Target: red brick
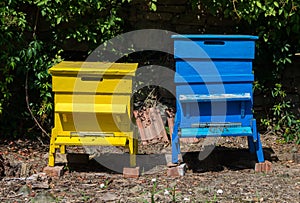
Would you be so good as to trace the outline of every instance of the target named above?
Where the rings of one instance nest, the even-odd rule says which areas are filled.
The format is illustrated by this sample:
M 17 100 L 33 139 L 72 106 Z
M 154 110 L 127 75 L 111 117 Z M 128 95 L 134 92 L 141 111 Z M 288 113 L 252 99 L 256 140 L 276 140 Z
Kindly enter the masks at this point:
M 267 173 L 272 171 L 272 163 L 268 161 L 266 161 L 262 163 L 256 163 L 255 168 L 255 172 L 265 172 Z
M 179 175 L 180 177 L 179 172 L 177 167 L 172 167 L 168 168 L 167 172 L 167 176 L 175 177 L 179 177 Z
M 128 168 L 124 167 L 123 170 L 123 174 L 124 178 L 138 178 L 139 176 L 139 167 L 132 168 Z
M 167 171 L 167 176 L 174 177 L 184 176 L 185 172 L 185 164 L 181 164 L 181 165 L 174 167 L 169 167 Z
M 255 172 L 261 172 L 262 170 L 262 163 L 256 163 L 255 166 Z
M 43 171 L 44 172 L 49 176 L 55 177 L 59 177 L 63 175 L 63 166 L 56 166 L 52 167 L 48 166 L 44 168 Z

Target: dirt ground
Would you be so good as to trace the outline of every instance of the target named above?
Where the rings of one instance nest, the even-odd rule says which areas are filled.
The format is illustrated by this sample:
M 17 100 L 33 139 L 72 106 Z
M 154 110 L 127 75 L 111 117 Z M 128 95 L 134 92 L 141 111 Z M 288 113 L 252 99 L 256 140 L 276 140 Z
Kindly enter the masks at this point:
M 202 140 L 197 144 L 182 144 L 183 160 L 187 167 L 186 176 L 178 177 L 168 177 L 166 164 L 171 150 L 169 146 L 159 144 L 148 146 L 140 146 L 136 164 L 140 165 L 141 175 L 138 179 L 130 178 L 124 178 L 120 172 L 123 166 L 128 163 L 128 155 L 124 156 L 123 149 L 108 147 L 107 149 L 99 148 L 88 149 L 72 148 L 67 150 L 74 152 L 88 151 L 93 159 L 83 164 L 74 164 L 70 163 L 65 166 L 65 174 L 59 178 L 49 177 L 42 173 L 43 168 L 47 165 L 48 146 L 36 141 L 23 140 L 13 141 L 2 140 L 0 146 L 0 154 L 3 158 L 0 162 L 5 167 L 0 169 L 1 178 L 0 183 L 0 202 L 273 202 L 300 202 L 300 164 L 293 162 L 292 154 L 300 152 L 300 145 L 288 144 L 282 144 L 274 136 L 262 135 L 265 158 L 272 162 L 272 173 L 258 173 L 254 172 L 255 158 L 248 153 L 246 139 L 242 138 L 220 138 L 216 140 Z

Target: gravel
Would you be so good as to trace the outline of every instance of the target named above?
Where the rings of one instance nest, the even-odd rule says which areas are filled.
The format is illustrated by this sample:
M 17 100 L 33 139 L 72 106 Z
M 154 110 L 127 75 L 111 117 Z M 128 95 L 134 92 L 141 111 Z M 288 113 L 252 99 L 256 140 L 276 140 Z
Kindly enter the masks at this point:
M 92 160 L 86 165 L 73 165 L 69 164 L 65 167 L 66 171 L 61 178 L 48 177 L 41 171 L 47 164 L 47 155 L 48 147 L 36 141 L 25 140 L 9 141 L 1 141 L 0 149 L 1 163 L 7 163 L 1 168 L 2 174 L 0 182 L 0 202 L 273 202 L 300 202 L 300 164 L 294 163 L 292 159 L 294 153 L 300 153 L 299 145 L 291 144 L 281 144 L 275 136 L 265 135 L 262 140 L 266 159 L 272 162 L 272 172 L 266 173 L 258 173 L 254 172 L 255 157 L 249 155 L 245 138 L 220 138 L 216 140 L 213 150 L 205 159 L 199 161 L 199 152 L 203 154 L 207 147 L 203 139 L 196 143 L 182 145 L 183 159 L 189 168 L 184 177 L 167 177 L 167 168 L 164 161 L 159 162 L 162 155 L 171 153 L 170 147 L 159 144 L 139 147 L 139 153 L 148 156 L 147 170 L 141 171 L 141 176 L 136 179 L 125 179 L 122 174 L 109 170 Z M 84 151 L 86 150 L 72 147 L 71 151 Z M 117 154 L 120 155 L 120 148 L 117 148 Z M 108 149 L 111 154 L 115 149 Z M 153 162 L 149 161 L 151 157 Z

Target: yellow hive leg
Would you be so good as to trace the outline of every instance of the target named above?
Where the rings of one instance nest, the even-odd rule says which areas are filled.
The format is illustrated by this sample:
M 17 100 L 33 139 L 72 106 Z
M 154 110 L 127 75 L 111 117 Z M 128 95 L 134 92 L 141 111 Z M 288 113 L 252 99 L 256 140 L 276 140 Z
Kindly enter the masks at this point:
M 130 136 L 129 141 L 129 145 L 130 161 L 130 165 L 131 167 L 135 167 L 136 165 L 136 156 L 138 149 L 138 140 L 136 139 L 132 136 Z
M 61 154 L 65 154 L 66 152 L 66 146 L 64 145 L 60 145 L 60 152 Z
M 56 151 L 55 140 L 57 136 L 57 132 L 56 128 L 53 128 L 52 131 L 50 141 L 49 151 L 48 164 L 50 166 L 54 166 L 55 164 L 55 153 Z
M 50 166 L 54 166 L 55 162 L 55 149 L 54 140 L 52 137 L 50 141 L 49 154 L 49 160 L 48 165 Z
M 55 150 L 54 146 L 50 146 L 49 155 L 49 160 L 48 165 L 50 166 L 54 166 L 55 160 L 55 156 L 54 158 L 55 154 Z

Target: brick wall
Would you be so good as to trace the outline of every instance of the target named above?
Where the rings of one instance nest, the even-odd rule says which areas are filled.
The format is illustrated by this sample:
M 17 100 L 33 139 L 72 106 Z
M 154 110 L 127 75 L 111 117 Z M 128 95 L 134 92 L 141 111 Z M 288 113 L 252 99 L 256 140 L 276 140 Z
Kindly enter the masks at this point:
M 122 12 L 123 19 L 125 20 L 126 24 L 130 30 L 151 28 L 152 29 L 163 29 L 175 32 L 182 34 L 187 33 L 191 34 L 194 33 L 219 33 L 221 34 L 234 32 L 235 24 L 230 20 L 224 19 L 221 14 L 211 15 L 207 14 L 204 7 L 199 6 L 197 9 L 193 9 L 188 0 L 158 0 L 157 4 L 157 8 L 156 12 L 151 12 L 147 4 L 144 0 L 133 0 L 130 5 L 124 8 Z

